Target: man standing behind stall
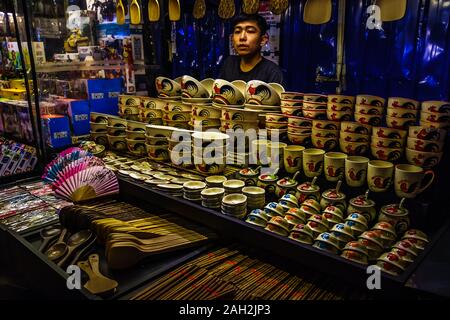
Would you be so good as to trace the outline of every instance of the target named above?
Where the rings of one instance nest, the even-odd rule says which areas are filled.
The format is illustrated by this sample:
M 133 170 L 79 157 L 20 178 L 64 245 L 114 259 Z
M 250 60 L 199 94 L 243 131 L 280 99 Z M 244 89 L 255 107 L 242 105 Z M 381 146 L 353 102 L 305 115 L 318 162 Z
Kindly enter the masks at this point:
M 247 82 L 253 80 L 260 80 L 267 83 L 274 82 L 282 84 L 283 80 L 283 76 L 279 67 L 273 62 L 262 57 L 261 52 L 262 47 L 267 43 L 269 38 L 267 34 L 268 26 L 266 21 L 260 14 L 240 14 L 233 21 L 233 33 L 232 38 L 233 46 L 239 56 L 229 56 L 224 63 L 219 74 L 219 78 L 229 81 L 239 80 L 243 80 Z

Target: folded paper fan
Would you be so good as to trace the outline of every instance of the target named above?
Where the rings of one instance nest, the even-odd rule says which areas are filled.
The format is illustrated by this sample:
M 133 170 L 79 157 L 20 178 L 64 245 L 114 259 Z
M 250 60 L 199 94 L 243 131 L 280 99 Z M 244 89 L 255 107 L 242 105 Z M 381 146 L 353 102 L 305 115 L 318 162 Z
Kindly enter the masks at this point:
M 64 199 L 75 202 L 83 201 L 93 199 L 98 197 L 116 194 L 119 192 L 119 188 L 118 181 L 114 173 L 110 170 L 102 166 L 95 166 L 91 167 L 76 167 L 82 169 L 75 172 L 75 168 L 66 178 L 62 178 L 58 183 L 55 190 L 56 195 Z
M 62 168 L 53 168 L 44 180 L 52 185 L 53 188 L 56 188 L 62 181 L 75 173 L 84 169 L 88 167 L 99 166 L 103 166 L 104 162 L 100 159 L 96 157 L 90 156 L 92 157 L 87 157 L 78 159 L 68 164 Z
M 67 152 L 63 155 L 59 154 L 56 159 L 52 160 L 45 168 L 42 175 L 42 179 L 46 182 L 51 183 L 56 177 L 58 172 L 62 171 L 66 166 L 70 164 L 79 159 L 88 158 L 94 157 L 92 154 L 84 150 L 78 149 L 80 150 L 74 150 L 68 154 Z M 75 149 L 74 147 L 70 149 Z

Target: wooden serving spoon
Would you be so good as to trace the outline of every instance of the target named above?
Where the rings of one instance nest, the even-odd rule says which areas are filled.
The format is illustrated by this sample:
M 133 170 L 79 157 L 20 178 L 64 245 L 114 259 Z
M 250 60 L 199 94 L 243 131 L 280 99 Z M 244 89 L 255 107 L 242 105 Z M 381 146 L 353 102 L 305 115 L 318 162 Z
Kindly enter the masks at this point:
M 305 23 L 317 25 L 318 24 L 323 24 L 329 22 L 331 18 L 332 4 L 331 0 L 307 0 L 304 9 L 303 15 L 303 19 Z
M 87 290 L 93 294 L 99 295 L 109 293 L 115 291 L 118 285 L 117 281 L 108 278 L 102 275 L 99 270 L 98 265 L 98 255 L 94 254 L 89 256 L 89 261 L 81 261 L 77 264 L 89 277 L 88 282 L 84 286 Z

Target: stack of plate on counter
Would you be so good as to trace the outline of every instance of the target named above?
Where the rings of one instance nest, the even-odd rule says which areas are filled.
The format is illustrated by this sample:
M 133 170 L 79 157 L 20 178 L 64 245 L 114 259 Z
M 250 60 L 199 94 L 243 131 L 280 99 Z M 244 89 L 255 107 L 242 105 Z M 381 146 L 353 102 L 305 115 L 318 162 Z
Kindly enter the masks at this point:
M 249 187 L 245 187 L 242 189 L 242 193 L 247 197 L 247 207 L 249 211 L 251 211 L 255 209 L 260 209 L 264 207 L 265 203 L 265 189 L 259 187 L 255 187 L 251 186 Z
M 242 194 L 230 194 L 223 197 L 222 201 L 221 210 L 222 214 L 232 216 L 240 219 L 246 216 L 247 210 L 247 196 L 246 196 Z
M 215 209 L 219 209 L 221 205 L 222 199 L 224 195 L 225 191 L 225 189 L 221 188 L 208 188 L 203 190 L 202 189 L 201 194 L 202 206 L 209 208 Z
M 245 187 L 245 182 L 241 180 L 234 179 L 232 180 L 228 180 L 224 182 L 223 183 L 223 187 L 225 190 L 225 195 L 227 195 L 235 193 L 242 193 L 242 188 Z
M 225 176 L 217 175 L 212 175 L 214 176 L 209 176 L 205 178 L 208 188 L 222 188 L 225 181 L 227 181 L 227 179 Z
M 190 181 L 183 184 L 183 191 L 184 191 L 183 195 L 184 199 L 190 200 L 193 201 L 198 201 L 202 200 L 201 192 L 206 188 L 206 184 L 204 182 L 198 181 Z
M 170 195 L 178 197 L 182 197 L 183 195 L 183 186 L 178 184 L 166 183 L 162 183 L 164 184 L 158 184 L 156 187 L 157 190 L 163 191 Z

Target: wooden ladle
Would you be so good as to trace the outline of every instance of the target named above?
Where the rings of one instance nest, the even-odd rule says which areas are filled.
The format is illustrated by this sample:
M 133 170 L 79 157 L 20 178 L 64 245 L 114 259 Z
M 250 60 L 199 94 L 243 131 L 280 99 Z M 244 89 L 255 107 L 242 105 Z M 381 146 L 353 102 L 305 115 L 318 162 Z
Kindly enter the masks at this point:
M 41 252 L 46 248 L 50 241 L 56 237 L 60 234 L 62 230 L 61 226 L 50 226 L 45 228 L 40 231 L 40 234 L 43 239 L 43 241 L 38 250 L 40 252 Z
M 66 244 L 67 248 L 66 252 L 64 256 L 57 264 L 59 266 L 63 266 L 64 264 L 71 256 L 74 251 L 90 239 L 93 235 L 92 231 L 90 230 L 83 230 L 81 231 L 76 233 L 69 237 Z
M 99 258 L 97 254 L 89 255 L 89 261 L 80 261 L 77 265 L 88 275 L 89 279 L 87 283 L 83 287 L 93 294 L 99 295 L 108 293 L 116 290 L 118 285 L 117 281 L 113 280 L 102 275 L 99 270 Z

